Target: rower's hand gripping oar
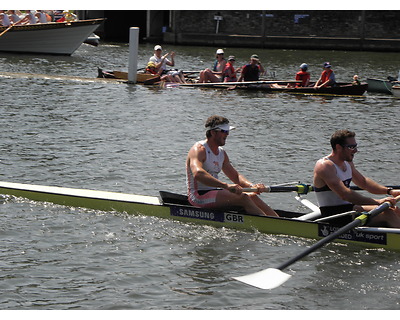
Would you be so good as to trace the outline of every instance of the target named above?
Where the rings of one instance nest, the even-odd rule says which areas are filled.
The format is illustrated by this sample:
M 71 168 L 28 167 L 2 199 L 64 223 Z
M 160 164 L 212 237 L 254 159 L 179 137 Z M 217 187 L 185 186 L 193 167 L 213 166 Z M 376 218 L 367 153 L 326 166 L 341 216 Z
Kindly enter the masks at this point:
M 306 194 L 311 191 L 312 191 L 312 186 L 304 184 L 299 184 L 295 186 L 264 186 L 266 187 L 262 189 L 251 187 L 253 188 L 243 188 L 242 191 L 245 192 L 253 192 L 260 193 L 264 192 L 268 193 L 273 192 L 290 192 L 294 191 L 298 193 L 299 194 Z
M 350 223 L 344 226 L 335 232 L 322 239 L 301 253 L 276 268 L 269 268 L 252 274 L 232 278 L 234 279 L 255 287 L 262 289 L 272 289 L 278 287 L 288 280 L 292 276 L 282 271 L 282 270 L 321 247 L 327 243 L 332 241 L 351 229 L 366 224 L 368 220 L 381 213 L 390 207 L 391 203 L 387 201 L 368 212 L 364 213 L 356 218 Z M 400 199 L 400 196 L 396 196 L 395 200 L 397 203 Z

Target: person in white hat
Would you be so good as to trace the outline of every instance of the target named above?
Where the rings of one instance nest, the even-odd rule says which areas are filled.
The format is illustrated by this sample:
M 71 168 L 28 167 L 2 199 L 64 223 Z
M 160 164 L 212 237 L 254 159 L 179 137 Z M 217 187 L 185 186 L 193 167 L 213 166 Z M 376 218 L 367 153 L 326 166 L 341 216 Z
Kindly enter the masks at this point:
M 167 53 L 163 55 L 162 54 L 162 48 L 159 44 L 154 47 L 154 54 L 149 60 L 149 62 L 154 62 L 156 66 L 157 71 L 161 70 L 161 74 L 166 72 L 166 66 L 174 66 L 175 64 L 174 60 L 175 54 L 175 52 Z M 169 56 L 171 60 L 170 60 L 166 57 Z
M 265 187 L 262 183 L 254 185 L 242 175 L 233 167 L 225 150 L 221 147 L 225 145 L 230 130 L 236 129 L 229 125 L 229 120 L 221 116 L 215 115 L 208 118 L 205 123 L 206 131 L 206 140 L 196 142 L 191 148 L 188 153 L 186 164 L 188 195 L 188 199 L 191 204 L 196 207 L 207 208 L 219 208 L 223 209 L 228 207 L 237 206 L 244 208 L 246 212 L 250 214 L 263 216 L 267 215 L 274 216 L 278 216 L 274 210 L 258 197 L 256 192 L 250 193 L 244 193 L 242 188 L 253 187 L 262 192 Z M 229 184 L 220 180 L 217 175 L 222 171 L 233 182 Z
M 224 53 L 223 49 L 218 49 L 216 52 L 216 59 L 213 65 L 212 69 L 207 68 L 201 71 L 200 72 L 199 82 L 201 83 L 210 82 L 214 83 L 223 81 L 222 80 L 222 74 L 226 64 L 226 61 L 224 57 Z

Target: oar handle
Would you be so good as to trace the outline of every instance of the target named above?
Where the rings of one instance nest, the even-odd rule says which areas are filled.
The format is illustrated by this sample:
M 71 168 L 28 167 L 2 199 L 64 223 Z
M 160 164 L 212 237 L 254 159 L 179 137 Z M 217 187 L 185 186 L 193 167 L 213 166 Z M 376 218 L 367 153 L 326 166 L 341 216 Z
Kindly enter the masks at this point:
M 306 194 L 311 191 L 313 191 L 312 186 L 310 185 L 303 184 L 299 184 L 295 186 L 264 186 L 266 187 L 262 189 L 254 188 L 255 187 L 247 188 L 243 188 L 243 192 L 263 192 L 267 193 L 276 192 L 296 192 L 299 194 Z

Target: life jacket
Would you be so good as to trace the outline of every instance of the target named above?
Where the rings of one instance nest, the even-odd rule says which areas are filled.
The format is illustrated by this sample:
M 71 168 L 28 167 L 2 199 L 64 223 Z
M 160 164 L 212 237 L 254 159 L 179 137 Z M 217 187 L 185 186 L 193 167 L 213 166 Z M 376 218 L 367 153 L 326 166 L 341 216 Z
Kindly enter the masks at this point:
M 321 75 L 321 83 L 324 83 L 329 80 L 331 75 L 334 72 L 330 69 L 328 70 L 324 70 Z
M 298 80 L 303 82 L 300 84 L 297 85 L 300 86 L 304 87 L 309 79 L 310 81 L 310 76 L 309 72 L 303 71 L 304 70 L 297 72 L 295 80 Z
M 155 74 L 153 75 L 157 74 L 157 71 L 155 69 L 147 68 L 146 69 L 146 73 Z
M 238 81 L 237 80 L 237 78 L 235 70 L 233 66 L 230 62 L 228 62 L 225 67 L 223 75 L 224 80 L 227 79 L 227 81 L 232 82 Z M 229 74 L 228 70 L 232 71 L 231 72 L 231 74 Z

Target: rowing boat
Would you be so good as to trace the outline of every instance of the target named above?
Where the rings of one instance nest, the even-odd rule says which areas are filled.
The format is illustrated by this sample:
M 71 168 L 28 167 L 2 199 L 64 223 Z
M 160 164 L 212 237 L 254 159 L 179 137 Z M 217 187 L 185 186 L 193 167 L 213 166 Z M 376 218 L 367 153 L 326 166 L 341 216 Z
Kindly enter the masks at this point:
M 371 78 L 367 78 L 368 88 L 368 92 L 381 93 L 392 94 L 392 86 L 400 83 L 399 81 L 393 80 L 386 80 Z
M 128 72 L 118 71 L 105 71 L 100 68 L 98 68 L 98 74 L 97 78 L 117 79 L 121 80 L 128 81 Z M 138 83 L 142 83 L 148 85 L 153 84 L 160 81 L 160 77 L 161 76 L 157 75 L 142 73 L 137 73 L 137 78 L 136 82 Z
M 216 227 L 223 227 L 248 231 L 256 230 L 263 233 L 288 235 L 316 239 L 325 237 L 337 230 L 337 228 L 324 222 L 307 221 L 303 219 L 310 214 L 280 210 L 276 210 L 280 217 L 266 217 L 250 215 L 236 210 L 228 210 L 222 211 L 197 208 L 189 205 L 186 196 L 168 192 L 160 192 L 160 197 L 129 194 L 113 192 L 71 188 L 3 182 L 0 182 L 0 194 L 15 196 L 37 201 L 54 203 L 67 206 L 88 208 L 97 210 L 123 212 L 130 214 L 139 214 L 193 223 L 210 225 Z M 347 243 L 352 243 L 371 248 L 383 248 L 391 250 L 400 251 L 400 229 L 378 228 L 361 227 L 350 231 L 341 236 L 337 241 Z M 290 189 L 284 189 L 290 191 L 299 190 L 297 186 Z
M 266 81 L 241 82 L 227 83 L 197 83 L 181 85 L 179 86 L 205 87 L 206 88 L 233 89 L 251 91 L 261 91 L 271 93 L 281 92 L 294 94 L 325 95 L 335 95 L 358 96 L 363 95 L 366 91 L 368 86 L 366 83 L 359 85 L 354 85 L 350 83 L 338 83 L 334 86 L 324 87 L 317 89 L 313 87 L 301 87 L 289 86 L 286 84 L 297 82 L 288 80 L 290 81 L 280 80 L 278 81 L 272 80 Z

